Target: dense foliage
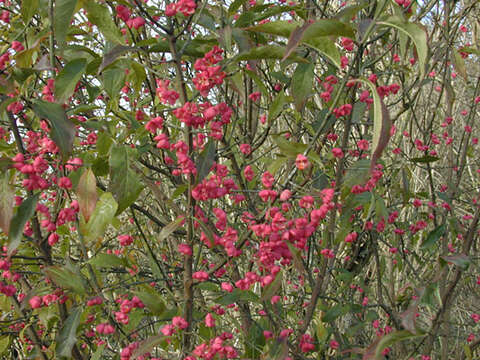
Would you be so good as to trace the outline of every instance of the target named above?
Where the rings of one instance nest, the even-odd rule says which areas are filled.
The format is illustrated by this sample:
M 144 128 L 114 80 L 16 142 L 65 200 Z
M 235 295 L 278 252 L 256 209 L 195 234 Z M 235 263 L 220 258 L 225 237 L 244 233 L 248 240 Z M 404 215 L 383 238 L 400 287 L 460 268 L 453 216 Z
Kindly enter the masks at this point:
M 480 39 L 480 2 L 472 0 L 446 1 L 237 0 L 233 1 L 91 0 L 0 0 L 0 240 L 3 247 L 0 256 L 0 354 L 6 359 L 344 359 L 471 359 L 480 357 L 479 229 Z

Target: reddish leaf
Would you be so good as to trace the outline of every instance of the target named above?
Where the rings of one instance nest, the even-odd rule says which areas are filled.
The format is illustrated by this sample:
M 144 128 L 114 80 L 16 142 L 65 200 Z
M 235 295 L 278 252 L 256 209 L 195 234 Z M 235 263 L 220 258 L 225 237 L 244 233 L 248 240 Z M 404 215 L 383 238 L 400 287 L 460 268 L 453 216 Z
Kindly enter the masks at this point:
M 371 173 L 374 169 L 377 161 L 386 147 L 390 138 L 391 120 L 388 110 L 378 93 L 375 85 L 369 80 L 364 78 L 360 78 L 355 81 L 359 81 L 367 85 L 370 89 L 373 99 L 373 121 L 374 125 L 373 128 L 372 151 L 372 155 L 370 169 Z
M 359 354 L 361 354 L 360 355 L 365 353 L 365 350 L 358 347 L 354 347 L 356 348 L 353 348 L 341 351 L 340 354 L 343 355 L 350 353 Z
M 84 172 L 80 178 L 77 188 L 77 193 L 80 210 L 86 222 L 90 219 L 90 215 L 91 216 L 95 209 L 98 198 L 96 187 L 96 179 L 93 170 L 89 169 Z
M 296 28 L 296 29 L 291 32 L 286 49 L 285 54 L 282 59 L 281 61 L 283 61 L 288 58 L 293 51 L 298 47 L 305 31 L 312 23 L 305 23 L 305 24 Z
M 269 284 L 264 288 L 260 301 L 265 301 L 269 300 L 280 290 L 282 286 L 283 276 L 282 272 L 279 272 L 275 277 L 275 279 Z
M 417 332 L 415 325 L 416 315 L 418 311 L 418 306 L 425 290 L 425 288 L 421 288 L 416 290 L 416 300 L 412 301 L 412 302 L 409 306 L 406 311 L 405 311 L 399 315 L 402 326 L 413 334 Z
M 457 266 L 463 270 L 466 270 L 472 261 L 471 258 L 464 254 L 455 254 L 457 255 L 445 256 L 440 257 L 444 260 Z
M 102 62 L 98 70 L 98 74 L 101 74 L 104 69 L 111 64 L 120 56 L 128 52 L 140 50 L 136 47 L 127 46 L 121 45 L 117 45 L 104 55 Z
M 139 344 L 138 348 L 136 348 L 132 354 L 132 358 L 136 358 L 148 352 L 149 352 L 157 346 L 163 341 L 165 340 L 165 336 L 161 335 L 154 335 L 147 338 Z
M 377 337 L 368 348 L 365 349 L 363 354 L 362 360 L 376 360 L 375 353 L 376 353 L 376 349 L 382 337 Z

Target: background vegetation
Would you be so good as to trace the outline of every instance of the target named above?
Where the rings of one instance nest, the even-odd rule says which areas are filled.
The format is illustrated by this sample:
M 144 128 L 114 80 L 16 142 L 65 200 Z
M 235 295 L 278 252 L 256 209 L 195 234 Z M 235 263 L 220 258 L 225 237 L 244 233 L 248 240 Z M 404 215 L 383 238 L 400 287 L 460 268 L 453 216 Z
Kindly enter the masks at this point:
M 0 239 L 3 245 L 0 261 L 0 352 L 5 359 L 306 359 L 471 359 L 479 357 L 479 183 L 478 128 L 480 109 L 480 10 L 478 1 L 267 1 L 177 1 L 3 0 L 0 18 Z

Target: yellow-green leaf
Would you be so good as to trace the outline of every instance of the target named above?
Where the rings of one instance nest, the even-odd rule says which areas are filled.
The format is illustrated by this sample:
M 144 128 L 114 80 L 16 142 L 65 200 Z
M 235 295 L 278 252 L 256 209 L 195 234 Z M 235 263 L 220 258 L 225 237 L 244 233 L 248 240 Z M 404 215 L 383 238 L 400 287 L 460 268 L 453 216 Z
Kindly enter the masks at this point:
M 22 0 L 21 5 L 21 15 L 22 19 L 25 24 L 28 24 L 30 20 L 37 11 L 38 10 L 39 2 L 38 0 Z
M 78 201 L 80 210 L 86 222 L 88 222 L 91 216 L 95 209 L 98 198 L 96 186 L 96 179 L 93 172 L 89 167 L 82 175 L 78 183 L 77 190 Z
M 102 194 L 97 203 L 94 211 L 91 216 L 91 217 L 84 227 L 83 232 L 87 240 L 96 240 L 99 238 L 104 236 L 104 233 L 107 227 L 112 221 L 114 217 L 118 207 L 117 203 L 113 197 L 112 194 L 107 192 L 107 193 Z

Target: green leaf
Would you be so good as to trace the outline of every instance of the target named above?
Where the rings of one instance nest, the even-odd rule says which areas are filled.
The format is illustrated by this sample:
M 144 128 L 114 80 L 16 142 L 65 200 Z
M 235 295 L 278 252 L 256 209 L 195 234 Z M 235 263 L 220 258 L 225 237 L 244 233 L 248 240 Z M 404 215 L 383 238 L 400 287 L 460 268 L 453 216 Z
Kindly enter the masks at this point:
M 14 189 L 10 184 L 10 175 L 9 171 L 2 170 L 3 174 L 4 175 L 0 175 L 0 227 L 7 236 L 9 231 L 14 208 L 15 204 L 14 200 L 15 198 L 15 193 Z
M 108 155 L 111 147 L 113 143 L 113 141 L 110 135 L 106 132 L 102 132 L 98 134 L 98 136 L 96 144 L 96 148 L 99 156 L 103 157 Z
M 172 195 L 172 200 L 176 199 L 177 198 L 185 192 L 188 188 L 188 184 L 184 184 L 182 185 L 178 185 L 178 186 L 175 190 Z
M 98 70 L 98 73 L 100 73 L 107 67 L 111 64 L 120 56 L 128 52 L 132 51 L 136 51 L 140 50 L 136 47 L 127 46 L 123 45 L 116 45 L 106 53 L 103 57 L 102 63 L 101 64 Z
M 110 176 L 111 180 L 109 188 L 118 203 L 117 214 L 118 215 L 131 205 L 138 197 L 143 188 L 139 178 L 134 171 L 130 169 L 130 164 L 131 160 L 126 146 L 113 146 L 111 150 L 109 163 L 110 167 Z
M 79 326 L 83 310 L 80 306 L 70 311 L 70 313 L 63 326 L 56 340 L 57 345 L 56 350 L 56 357 L 66 357 L 70 358 L 73 346 L 76 344 L 77 340 L 76 334 L 78 326 Z
M 409 22 L 405 22 L 400 19 L 396 17 L 391 17 L 383 21 L 378 22 L 379 24 L 389 26 L 401 31 L 411 38 L 416 47 L 420 69 L 421 77 L 423 77 L 428 54 L 428 41 L 427 34 L 424 28 L 420 25 L 413 23 Z
M 90 259 L 89 259 L 88 263 L 98 268 L 119 267 L 123 268 L 127 266 L 127 261 L 124 259 L 112 254 L 102 253 L 100 253 Z
M 473 359 L 472 355 L 472 351 L 469 345 L 468 344 L 464 344 L 463 347 L 465 354 L 465 356 L 467 360 L 471 360 Z
M 209 44 L 208 47 L 209 49 L 204 49 L 205 46 L 201 46 L 193 40 L 187 44 L 179 39 L 176 44 L 177 44 L 177 49 L 185 47 L 183 54 L 185 56 L 190 56 L 199 58 L 204 56 L 207 51 L 212 47 Z M 150 52 L 165 52 L 169 53 L 171 50 L 168 41 L 162 39 L 158 39 L 156 43 L 147 50 Z
M 20 244 L 22 238 L 24 227 L 28 220 L 33 216 L 35 212 L 36 206 L 40 193 L 37 193 L 23 201 L 18 208 L 16 213 L 11 220 L 10 225 L 10 230 L 8 236 L 8 255 L 11 255 L 13 251 L 17 249 Z
M 268 114 L 268 122 L 269 124 L 279 116 L 283 110 L 284 107 L 287 102 L 287 99 L 283 90 L 277 94 L 277 95 L 270 106 Z
M 354 38 L 354 32 L 351 26 L 338 20 L 330 19 L 323 19 L 315 22 L 310 25 L 303 27 L 303 31 L 298 33 L 301 39 L 296 39 L 296 45 L 304 44 L 318 51 L 329 59 L 334 64 L 339 68 L 340 66 L 340 54 L 333 40 L 328 37 L 333 36 L 344 36 Z M 245 30 L 256 32 L 260 32 L 290 38 L 298 28 L 302 28 L 302 24 L 298 22 L 278 21 L 274 21 L 263 24 L 246 28 Z M 286 54 L 286 48 L 282 48 Z M 269 58 L 275 57 L 272 54 Z
M 165 239 L 181 226 L 181 224 L 183 220 L 184 219 L 180 217 L 163 227 L 158 237 L 159 242 Z
M 328 336 L 328 332 L 323 321 L 322 320 L 322 312 L 318 312 L 318 317 L 317 315 L 314 321 L 315 327 L 315 334 L 318 340 L 319 344 L 325 344 L 326 341 Z
M 163 297 L 158 293 L 151 288 L 147 286 L 143 286 L 141 291 L 135 291 L 133 292 L 145 305 L 153 314 L 158 316 L 162 315 L 165 311 L 166 307 Z
M 245 52 L 243 52 L 236 56 L 233 60 L 234 61 L 254 60 L 261 59 L 279 59 L 279 60 L 283 58 L 287 47 L 276 45 L 266 45 L 264 46 L 254 47 Z M 287 57 L 292 60 L 299 62 L 305 62 L 307 61 L 294 53 Z
M 121 90 L 125 83 L 125 79 L 126 75 L 124 70 L 117 68 L 109 68 L 102 72 L 103 80 L 102 80 L 106 93 L 112 98 L 116 98 Z
M 264 97 L 270 97 L 269 92 L 267 88 L 264 83 L 264 79 L 263 81 L 255 72 L 248 70 L 245 71 L 245 72 L 255 83 L 258 87 L 260 91 Z
M 382 359 L 382 351 L 386 348 L 398 342 L 425 336 L 424 334 L 413 334 L 406 330 L 402 330 L 400 331 L 395 331 L 388 334 L 382 337 L 378 343 L 376 347 L 375 354 L 375 359 Z
M 65 267 L 55 266 L 51 266 L 44 269 L 45 274 L 59 287 L 71 290 L 79 294 L 85 294 L 86 290 L 84 286 L 83 281 L 80 275 Z
M 466 270 L 472 262 L 472 259 L 468 256 L 464 254 L 458 254 L 454 255 L 446 256 L 441 256 L 441 260 L 442 259 L 448 262 L 452 263 L 462 269 L 462 270 Z
M 75 10 L 77 4 L 77 0 L 55 0 L 54 19 L 54 29 L 55 39 L 58 44 L 63 44 L 69 29 L 71 20 Z
M 458 74 L 459 74 L 463 77 L 466 82 L 468 78 L 464 59 L 461 56 L 458 50 L 454 49 L 453 50 L 453 62 L 456 70 Z
M 259 297 L 251 291 L 243 290 L 236 288 L 230 293 L 225 294 L 216 299 L 215 302 L 221 305 L 227 306 L 234 303 L 243 302 L 249 302 L 258 303 Z
M 208 174 L 214 162 L 217 153 L 216 150 L 216 145 L 215 141 L 209 141 L 202 152 L 199 156 L 196 165 L 197 173 L 196 184 L 200 183 Z
M 388 216 L 388 211 L 386 207 L 385 202 L 382 197 L 378 197 L 376 200 L 375 205 L 375 221 L 377 222 L 381 220 L 383 218 L 387 218 Z
M 264 336 L 262 327 L 256 322 L 253 322 L 252 326 L 248 330 L 248 332 L 245 341 L 245 352 L 242 358 L 253 359 L 261 359 L 262 351 L 265 345 L 266 341 Z
M 303 107 L 306 101 L 307 97 L 311 95 L 313 87 L 314 71 L 314 64 L 305 64 L 299 63 L 296 68 L 292 78 L 291 89 L 291 95 L 293 96 L 295 105 L 298 112 Z
M 320 37 L 318 38 L 314 38 L 304 41 L 305 45 L 306 45 L 316 50 L 321 54 L 327 57 L 327 59 L 331 61 L 339 70 L 340 66 L 341 57 L 340 53 L 334 42 L 328 37 Z
M 235 27 L 242 28 L 254 23 L 254 22 L 263 20 L 281 13 L 289 12 L 295 10 L 297 14 L 305 20 L 305 16 L 302 17 L 302 11 L 299 7 L 285 6 L 272 6 L 265 4 L 260 5 L 251 7 L 248 11 L 242 12 L 240 16 L 235 23 Z
M 379 95 L 374 84 L 369 80 L 361 77 L 359 80 L 368 86 L 373 97 L 374 102 L 373 115 L 373 121 L 374 125 L 373 130 L 372 148 L 371 171 L 376 163 L 376 161 L 380 156 L 387 144 L 390 136 L 391 120 L 386 107 Z
M 303 260 L 299 249 L 295 247 L 292 243 L 288 242 L 286 242 L 293 260 L 293 264 L 296 270 L 299 275 L 303 276 L 305 275 L 307 271 L 305 268 Z
M 422 249 L 428 249 L 430 248 L 445 234 L 446 230 L 446 225 L 444 224 L 437 227 L 428 234 L 428 235 L 422 243 L 421 246 Z
M 478 49 L 472 46 L 464 46 L 458 49 L 458 50 L 462 52 L 464 52 L 468 54 L 475 54 L 480 56 L 480 49 Z
M 359 12 L 365 8 L 369 6 L 369 3 L 365 1 L 363 4 L 356 5 L 352 5 L 344 7 L 335 15 L 335 18 L 348 22 L 352 21 L 352 17 L 353 19 L 357 14 Z
M 159 345 L 161 342 L 165 340 L 165 336 L 163 335 L 154 335 L 149 337 L 143 341 L 141 341 L 138 347 L 133 352 L 131 356 L 132 359 L 138 358 L 140 356 L 153 350 L 155 346 Z
M 104 344 L 102 345 L 97 347 L 97 349 L 93 355 L 90 360 L 98 360 L 102 359 L 103 352 L 106 346 L 106 344 Z
M 107 192 L 107 193 L 102 194 L 97 203 L 94 211 L 91 216 L 91 217 L 84 227 L 83 232 L 87 240 L 96 240 L 101 237 L 103 237 L 105 231 L 107 227 L 112 221 L 115 215 L 118 205 L 111 193 Z
M 88 20 L 93 24 L 96 25 L 107 41 L 124 45 L 124 41 L 121 33 L 118 29 L 113 20 L 114 15 L 112 15 L 107 7 L 100 4 L 94 1 L 85 0 L 83 2 L 83 6 L 87 13 Z
M 438 282 L 433 282 L 435 283 L 430 283 L 425 289 L 425 291 L 421 299 L 421 303 L 426 305 L 433 309 L 435 309 L 436 304 L 441 305 L 442 303 L 440 292 L 440 290 Z
M 8 348 L 10 344 L 10 338 L 9 336 L 5 336 L 0 339 L 0 355 L 3 355 Z
M 246 1 L 247 0 L 234 0 L 230 5 L 228 9 L 228 16 L 233 16 L 237 11 Z
M 32 47 L 19 52 L 15 55 L 15 57 L 16 65 L 20 68 L 29 68 L 32 66 L 33 62 L 33 57 L 38 49 L 38 48 L 34 47 Z M 21 74 L 26 76 L 29 72 Z M 22 75 L 18 74 L 20 78 L 20 76 Z
M 62 104 L 72 95 L 78 82 L 85 71 L 86 67 L 86 60 L 82 58 L 78 58 L 80 59 L 75 59 L 66 64 L 65 66 L 55 79 L 55 97 L 56 101 Z
M 142 87 L 142 83 L 144 82 L 147 77 L 146 70 L 145 72 L 145 67 L 137 62 L 133 61 L 132 61 L 130 66 L 133 71 L 131 73 L 130 72 L 132 81 L 132 85 L 134 92 L 139 93 L 140 93 Z
M 338 20 L 332 19 L 321 19 L 323 20 L 318 20 L 313 23 L 307 28 L 303 34 L 302 41 L 306 42 L 320 37 L 331 36 L 342 36 L 351 38 L 355 38 L 355 34 L 351 26 Z
M 274 160 L 268 159 L 268 165 L 267 169 L 271 174 L 275 175 L 280 168 L 289 160 L 289 158 L 284 156 L 276 156 L 278 157 Z
M 60 104 L 37 100 L 33 102 L 33 110 L 39 118 L 49 120 L 51 128 L 51 135 L 53 140 L 60 150 L 63 159 L 66 160 L 72 149 L 75 135 L 75 126 L 67 117 L 64 108 Z
M 78 200 L 80 211 L 84 218 L 87 223 L 95 209 L 98 198 L 96 186 L 96 179 L 93 172 L 89 167 L 82 175 L 79 180 L 76 193 L 77 193 Z
M 219 35 L 219 40 L 222 47 L 223 48 L 230 52 L 232 49 L 232 29 L 231 25 L 227 24 L 223 28 L 218 30 L 220 37 Z
M 59 317 L 56 315 L 54 307 L 49 306 L 47 307 L 42 307 L 34 311 L 34 312 L 38 313 L 38 319 L 41 324 L 47 328 L 48 328 L 50 321 L 52 320 L 56 321 L 54 320 Z
M 361 122 L 367 108 L 367 104 L 365 102 L 361 102 L 359 101 L 354 104 L 352 112 L 352 122 L 357 124 Z
M 418 163 L 429 163 L 434 162 L 439 160 L 439 158 L 434 156 L 428 155 L 426 155 L 422 157 L 418 157 L 410 159 L 411 162 Z
M 39 0 L 22 0 L 21 5 L 21 16 L 24 23 L 24 24 L 28 24 L 30 20 L 37 11 L 38 9 L 39 4 Z
M 278 135 L 277 136 L 273 136 L 273 139 L 276 144 L 282 153 L 288 157 L 295 157 L 299 154 L 303 153 L 307 148 L 308 146 L 305 144 L 298 143 L 289 141 L 282 136 Z
M 298 22 L 290 22 L 283 20 L 279 21 L 274 21 L 265 23 L 258 25 L 245 28 L 245 30 L 253 32 L 269 33 L 268 34 L 281 36 L 287 38 L 290 36 L 291 32 L 295 30 L 299 26 L 302 24 Z
M 275 279 L 269 284 L 263 288 L 262 294 L 260 300 L 261 302 L 269 300 L 276 294 L 281 290 L 282 286 L 283 279 L 283 275 L 282 270 L 275 275 Z
M 2 156 L 0 156 L 0 172 L 4 173 L 13 165 L 13 161 L 8 157 Z M 2 150 L 9 149 L 7 148 L 13 149 L 13 144 L 9 145 L 6 145 L 8 146 L 2 148 Z
M 219 287 L 218 285 L 211 282 L 201 282 L 196 285 L 196 288 L 200 290 L 206 291 L 217 292 Z
M 331 308 L 323 315 L 322 320 L 324 322 L 330 323 L 339 317 L 346 314 L 349 310 L 348 306 L 344 306 L 340 304 L 337 304 Z
M 239 53 L 242 53 L 247 51 L 251 49 L 252 45 L 250 39 L 250 34 L 243 30 L 238 28 L 232 28 L 232 40 L 237 44 Z M 240 75 L 240 72 L 237 72 L 238 75 Z

